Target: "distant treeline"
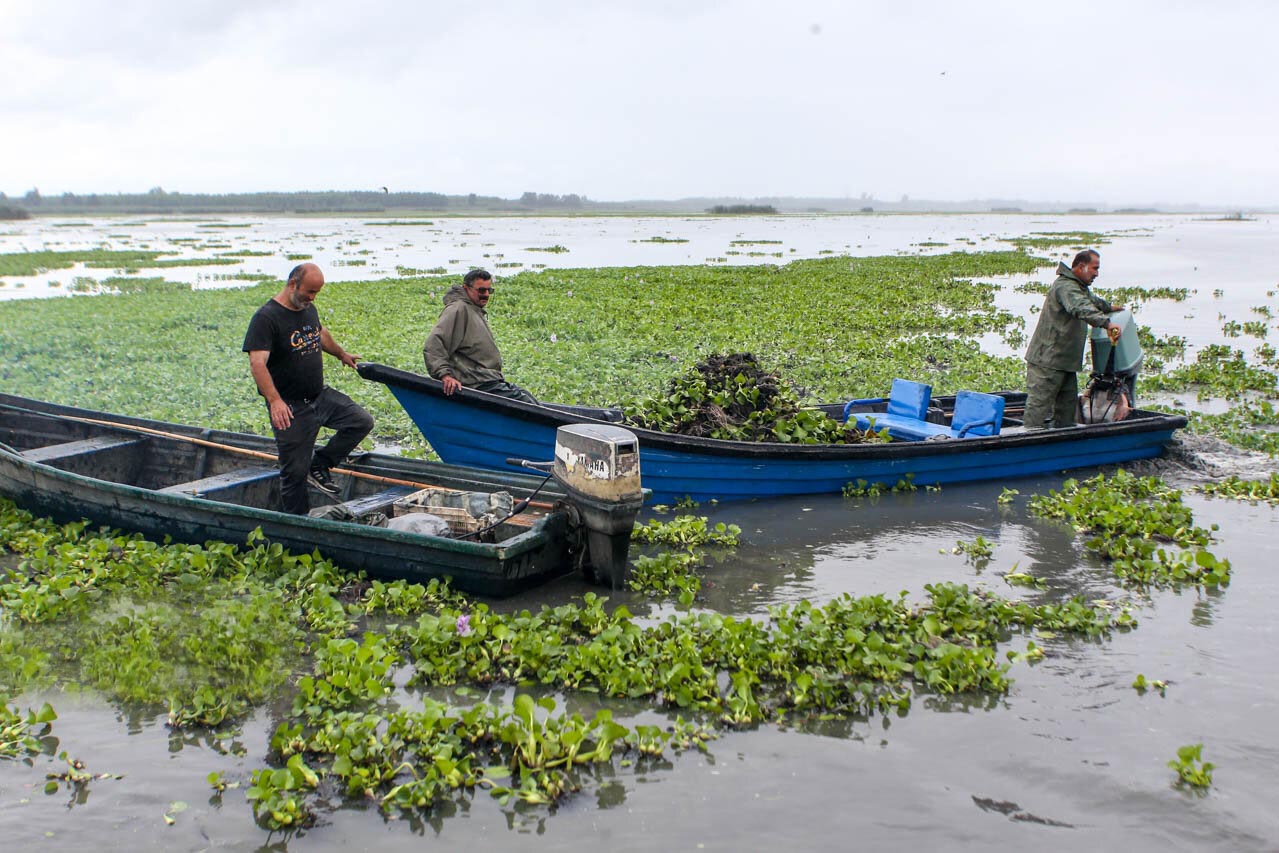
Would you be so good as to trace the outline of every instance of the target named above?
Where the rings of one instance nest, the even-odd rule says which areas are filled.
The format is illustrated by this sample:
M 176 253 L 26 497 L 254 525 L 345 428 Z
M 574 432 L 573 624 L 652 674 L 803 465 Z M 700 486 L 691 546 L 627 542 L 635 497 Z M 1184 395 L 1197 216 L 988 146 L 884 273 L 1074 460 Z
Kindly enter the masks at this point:
M 576 210 L 605 207 L 576 194 L 561 195 L 527 192 L 516 200 L 476 194 L 448 195 L 430 192 L 348 191 L 320 191 L 217 194 L 193 194 L 167 191 L 157 187 L 143 194 L 65 194 L 43 197 L 36 188 L 19 198 L 8 199 L 0 192 L 0 218 L 24 218 L 31 214 L 53 215 L 74 214 L 220 214 L 243 213 L 357 213 L 384 214 L 399 211 L 434 211 L 465 212 Z
M 776 208 L 770 205 L 758 205 L 737 204 L 733 205 L 716 205 L 707 209 L 708 213 L 719 215 L 730 214 L 753 214 L 757 215 L 770 214 L 777 214 L 778 212 Z
M 775 215 L 781 213 L 941 213 L 948 212 L 1043 213 L 1156 213 L 1153 207 L 1114 207 L 1005 200 L 934 201 L 903 198 L 899 201 L 878 200 L 867 194 L 840 198 L 752 197 L 690 197 L 678 199 L 641 199 L 602 202 L 574 193 L 561 195 L 528 191 L 515 199 L 473 194 L 451 195 L 432 192 L 393 192 L 384 187 L 360 191 L 318 191 L 215 194 L 170 192 L 156 186 L 146 193 L 42 195 L 37 188 L 12 199 L 0 191 L 0 219 L 24 218 L 25 214 L 42 216 L 109 215 L 323 214 L 386 215 L 414 212 L 463 215 L 472 214 L 632 214 L 647 213 L 733 215 Z M 1192 212 L 1212 209 L 1184 204 L 1166 211 Z

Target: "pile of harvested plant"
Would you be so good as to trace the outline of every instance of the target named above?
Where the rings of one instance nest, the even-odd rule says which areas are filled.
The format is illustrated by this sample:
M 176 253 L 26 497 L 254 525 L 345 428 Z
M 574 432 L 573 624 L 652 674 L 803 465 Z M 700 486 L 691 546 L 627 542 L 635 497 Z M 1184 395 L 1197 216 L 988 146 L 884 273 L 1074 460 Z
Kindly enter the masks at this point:
M 802 405 L 799 391 L 775 372 L 766 370 L 752 353 L 733 353 L 728 355 L 712 354 L 672 380 L 663 392 L 637 399 L 624 408 L 626 423 L 640 428 L 691 436 L 740 441 L 815 444 L 837 443 L 844 444 L 887 440 L 886 435 L 840 423 L 820 410 Z

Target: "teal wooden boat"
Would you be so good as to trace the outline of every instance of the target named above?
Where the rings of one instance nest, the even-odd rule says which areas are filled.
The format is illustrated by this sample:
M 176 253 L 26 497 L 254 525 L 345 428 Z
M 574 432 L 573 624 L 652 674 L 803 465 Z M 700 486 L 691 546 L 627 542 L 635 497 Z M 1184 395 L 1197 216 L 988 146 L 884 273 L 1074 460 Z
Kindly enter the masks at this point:
M 35 513 L 66 521 L 82 519 L 154 537 L 193 543 L 218 540 L 241 544 L 259 527 L 267 540 L 301 553 L 316 551 L 349 571 L 363 571 L 373 578 L 418 581 L 447 577 L 461 590 L 485 596 L 506 596 L 581 568 L 591 575 L 589 539 L 573 507 L 556 508 L 571 495 L 555 481 L 524 473 L 483 471 L 380 454 L 367 454 L 335 471 L 339 502 L 356 517 L 374 511 L 391 512 L 397 502 L 427 487 L 471 493 L 509 492 L 514 500 L 530 498 L 544 484 L 533 505 L 474 540 L 426 535 L 343 521 L 281 513 L 273 439 L 109 414 L 0 394 L 0 495 Z

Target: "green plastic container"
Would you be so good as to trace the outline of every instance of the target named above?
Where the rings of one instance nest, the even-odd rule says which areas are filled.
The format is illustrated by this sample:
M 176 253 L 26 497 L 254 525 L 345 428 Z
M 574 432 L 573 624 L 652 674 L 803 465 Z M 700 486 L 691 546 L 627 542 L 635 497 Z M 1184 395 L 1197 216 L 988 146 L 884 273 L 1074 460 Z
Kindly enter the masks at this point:
M 1131 311 L 1125 309 L 1110 315 L 1110 321 L 1121 327 L 1121 334 L 1115 347 L 1114 373 L 1119 374 L 1135 374 L 1140 368 L 1143 356 L 1137 332 L 1137 325 Z M 1093 368 L 1094 372 L 1103 372 L 1106 368 L 1111 349 L 1111 344 L 1105 328 L 1090 327 Z

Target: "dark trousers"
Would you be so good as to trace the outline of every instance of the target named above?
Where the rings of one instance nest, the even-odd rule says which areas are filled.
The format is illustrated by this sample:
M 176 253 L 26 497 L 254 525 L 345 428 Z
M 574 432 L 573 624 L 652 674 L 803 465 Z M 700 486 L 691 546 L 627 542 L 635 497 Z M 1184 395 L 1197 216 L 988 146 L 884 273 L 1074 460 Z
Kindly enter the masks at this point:
M 328 469 L 339 464 L 372 429 L 374 420 L 365 410 L 344 394 L 326 386 L 316 399 L 288 401 L 293 413 L 292 425 L 284 430 L 273 430 L 277 444 L 281 477 L 281 492 L 283 511 L 294 514 L 306 514 L 310 508 L 307 477 L 312 465 Z M 314 451 L 317 436 L 321 426 L 336 429 L 336 433 L 322 449 Z
M 473 389 L 536 405 L 540 402 L 530 393 L 520 387 L 504 381 L 494 381 L 476 385 Z
M 1024 414 L 1025 429 L 1043 429 L 1050 418 L 1053 429 L 1075 425 L 1078 394 L 1077 374 L 1028 363 L 1027 368 L 1027 385 L 1028 391 Z

